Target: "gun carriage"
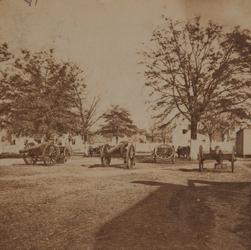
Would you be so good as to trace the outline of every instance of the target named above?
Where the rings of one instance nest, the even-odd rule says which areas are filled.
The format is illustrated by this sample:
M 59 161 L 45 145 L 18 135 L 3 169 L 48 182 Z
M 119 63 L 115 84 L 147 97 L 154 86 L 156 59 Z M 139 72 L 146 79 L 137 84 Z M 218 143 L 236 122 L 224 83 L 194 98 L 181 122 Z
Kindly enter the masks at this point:
M 131 144 L 127 142 L 122 142 L 115 146 L 112 146 L 108 144 L 105 144 L 101 149 L 101 164 L 104 166 L 110 166 L 112 156 L 115 157 L 119 157 L 124 159 L 124 162 L 129 170 L 131 168 L 135 165 L 135 147 Z
M 27 144 L 24 149 L 19 151 L 23 158 L 25 163 L 29 165 L 34 165 L 38 162 L 43 162 L 45 166 L 49 166 L 53 165 L 57 163 L 65 163 L 71 156 L 71 148 L 66 146 L 58 145 L 53 144 L 55 143 L 43 143 L 41 144 L 36 144 L 38 145 L 31 144 Z
M 175 149 L 173 145 L 164 144 L 156 146 L 153 150 L 152 156 L 153 158 L 153 160 L 156 164 L 157 160 L 170 160 L 173 164 L 175 160 Z
M 206 152 L 204 151 L 202 146 L 200 146 L 199 149 L 198 157 L 199 163 L 199 171 L 202 171 L 204 168 L 204 161 L 207 160 L 214 160 L 216 161 L 214 166 L 216 167 L 219 166 L 222 168 L 223 164 L 223 161 L 229 161 L 231 164 L 231 171 L 234 172 L 234 164 L 236 160 L 235 152 L 235 148 L 234 146 L 232 152 L 224 152 L 218 147 L 215 148 L 215 150 L 211 150 L 210 152 Z
M 189 159 L 190 157 L 190 146 L 178 146 L 177 150 L 176 152 L 179 159 Z

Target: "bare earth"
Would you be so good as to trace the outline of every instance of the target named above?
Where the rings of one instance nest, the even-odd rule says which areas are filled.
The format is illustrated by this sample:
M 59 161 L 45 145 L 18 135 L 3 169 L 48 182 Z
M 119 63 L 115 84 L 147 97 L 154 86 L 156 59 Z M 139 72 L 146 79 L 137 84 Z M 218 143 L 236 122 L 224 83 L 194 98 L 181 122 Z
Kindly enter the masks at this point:
M 251 162 L 245 161 L 237 161 L 235 174 L 230 173 L 230 167 L 222 170 L 213 171 L 213 163 L 206 162 L 207 171 L 201 173 L 197 171 L 197 164 L 179 161 L 173 165 L 169 163 L 137 163 L 135 169 L 130 170 L 124 169 L 120 159 L 112 160 L 112 167 L 108 168 L 100 167 L 98 158 L 89 158 L 75 157 L 66 164 L 47 167 L 41 165 L 31 166 L 24 165 L 22 159 L 0 160 L 0 249 L 128 249 L 192 249 L 205 250 L 209 249 L 224 250 L 234 250 L 251 249 Z

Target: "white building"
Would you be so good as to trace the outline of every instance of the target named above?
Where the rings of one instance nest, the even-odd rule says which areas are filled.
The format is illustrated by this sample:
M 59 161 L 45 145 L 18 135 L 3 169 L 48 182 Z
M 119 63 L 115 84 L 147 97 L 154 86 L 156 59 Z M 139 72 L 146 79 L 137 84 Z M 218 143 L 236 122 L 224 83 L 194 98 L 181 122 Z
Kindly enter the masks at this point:
M 179 146 L 190 146 L 191 142 L 191 131 L 189 128 L 189 123 L 186 121 L 178 121 L 180 122 L 176 122 L 176 125 L 172 132 L 172 140 L 173 144 L 175 147 L 176 148 Z M 209 138 L 205 135 L 199 133 L 198 132 L 197 137 L 198 144 L 203 146 L 204 147 L 209 148 Z
M 237 155 L 242 156 L 251 156 L 251 128 L 244 128 L 246 129 L 241 129 L 237 132 L 236 137 L 236 151 Z

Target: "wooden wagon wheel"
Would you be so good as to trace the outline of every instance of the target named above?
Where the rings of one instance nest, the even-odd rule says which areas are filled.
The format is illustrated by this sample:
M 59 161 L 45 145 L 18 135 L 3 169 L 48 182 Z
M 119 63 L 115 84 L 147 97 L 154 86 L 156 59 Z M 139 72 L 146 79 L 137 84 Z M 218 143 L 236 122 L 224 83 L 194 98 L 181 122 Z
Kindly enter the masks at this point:
M 156 164 L 157 160 L 157 159 L 166 160 L 171 160 L 171 163 L 174 163 L 175 161 L 175 150 L 174 146 L 171 146 L 167 144 L 163 144 L 165 145 L 161 145 L 154 148 L 152 156 L 153 158 L 153 160 Z M 167 149 L 169 151 L 165 151 L 164 154 L 158 151 L 164 148 L 163 147 Z
M 231 166 L 232 174 L 234 172 L 234 168 L 235 154 L 235 147 L 233 147 L 231 161 Z
M 109 166 L 111 162 L 111 156 L 108 152 L 108 148 L 109 146 L 110 145 L 106 144 L 101 148 L 101 164 L 104 166 Z
M 44 147 L 42 155 L 44 163 L 46 166 L 50 166 L 56 163 L 59 157 L 60 153 L 60 151 L 58 147 L 52 144 L 48 144 Z
M 171 158 L 171 163 L 173 163 L 174 165 L 175 161 L 175 148 L 176 147 L 172 146 L 172 150 L 173 150 Z
M 37 157 L 29 154 L 29 152 L 27 152 L 23 154 L 23 158 L 24 162 L 28 165 L 35 165 L 37 161 Z M 36 143 L 28 143 L 27 145 L 26 143 L 25 149 L 28 149 L 36 145 L 34 144 Z
M 23 158 L 24 162 L 28 165 L 35 165 L 37 161 L 37 157 L 29 155 L 29 153 L 25 153 L 23 156 Z
M 200 144 L 199 149 L 198 157 L 199 163 L 199 171 L 202 171 L 203 169 L 203 148 Z
M 155 163 L 157 163 L 157 157 L 156 152 L 156 148 L 154 148 L 153 151 L 152 156 L 154 164 Z
M 64 163 L 67 162 L 70 158 L 72 154 L 72 149 L 69 147 L 65 147 L 63 151 L 63 159 Z
M 127 167 L 128 169 L 132 168 L 135 164 L 135 147 L 131 144 L 129 145 L 128 146 L 126 154 L 126 159 Z

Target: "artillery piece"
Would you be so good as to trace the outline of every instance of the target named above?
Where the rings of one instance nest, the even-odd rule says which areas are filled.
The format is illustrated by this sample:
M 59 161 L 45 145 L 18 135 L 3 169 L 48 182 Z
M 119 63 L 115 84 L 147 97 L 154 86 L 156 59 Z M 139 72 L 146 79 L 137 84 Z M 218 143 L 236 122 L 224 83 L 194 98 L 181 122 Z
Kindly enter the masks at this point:
M 216 161 L 214 167 L 215 165 L 215 169 L 218 166 L 223 167 L 223 161 L 229 161 L 231 164 L 231 171 L 233 174 L 234 170 L 234 164 L 236 160 L 235 149 L 235 147 L 233 147 L 232 152 L 223 152 L 217 145 L 215 149 L 216 150 L 211 150 L 210 152 L 206 152 L 204 151 L 202 146 L 200 146 L 199 149 L 198 157 L 199 163 L 199 171 L 203 171 L 204 167 L 204 161 L 207 160 L 214 160 Z
M 153 151 L 152 156 L 155 163 L 157 162 L 157 158 L 159 160 L 170 160 L 173 164 L 175 160 L 175 150 L 174 146 L 166 144 L 162 144 L 157 146 L 153 149 Z
M 23 158 L 25 163 L 29 165 L 34 165 L 39 161 L 44 163 L 44 165 L 49 166 L 53 165 L 57 163 L 64 163 L 69 159 L 71 155 L 71 151 L 70 147 L 58 145 L 56 145 L 53 143 L 43 143 L 37 145 L 31 144 L 27 144 L 24 149 L 19 151 Z
M 131 168 L 135 165 L 135 147 L 127 142 L 121 142 L 117 145 L 112 147 L 111 145 L 107 144 L 103 145 L 101 149 L 101 164 L 104 166 L 110 166 L 111 161 L 111 157 L 114 156 L 120 157 L 124 159 L 124 162 L 129 170 Z

